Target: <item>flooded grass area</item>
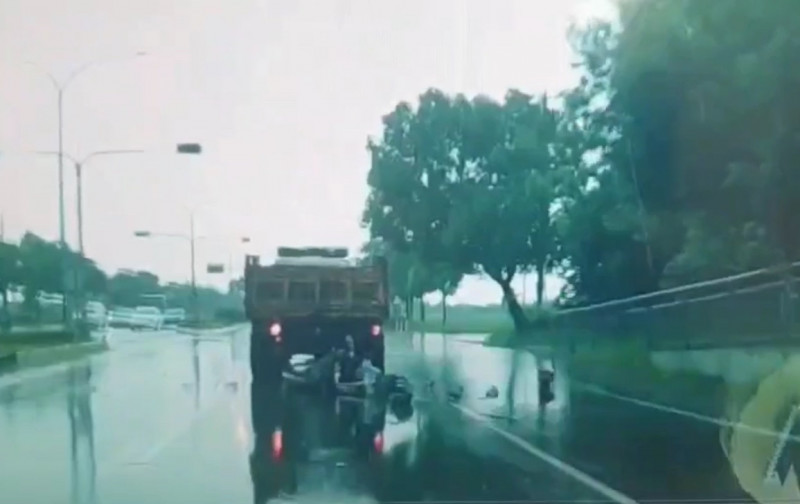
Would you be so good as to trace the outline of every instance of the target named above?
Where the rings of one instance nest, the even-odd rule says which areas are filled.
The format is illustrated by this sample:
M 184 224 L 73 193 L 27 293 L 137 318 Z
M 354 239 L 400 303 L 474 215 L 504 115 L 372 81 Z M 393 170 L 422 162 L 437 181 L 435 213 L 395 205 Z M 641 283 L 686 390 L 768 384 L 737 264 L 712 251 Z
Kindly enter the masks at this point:
M 735 418 L 740 414 L 744 402 L 754 394 L 759 383 L 785 363 L 791 355 L 800 353 L 800 345 L 780 344 L 761 344 L 691 347 L 682 346 L 654 347 L 652 337 L 631 334 L 614 340 L 610 335 L 599 336 L 588 331 L 541 329 L 521 337 L 512 331 L 492 333 L 484 341 L 485 346 L 509 348 L 526 348 L 540 355 L 544 352 L 552 353 L 569 368 L 569 377 L 579 386 L 583 384 L 601 388 L 609 392 L 716 418 Z
M 738 347 L 680 350 L 650 350 L 643 341 L 639 340 L 614 343 L 598 343 L 591 345 L 578 345 L 571 349 L 563 349 L 562 354 L 570 361 L 570 376 L 575 381 L 603 388 L 611 392 L 711 417 L 736 422 L 743 421 L 744 410 L 756 394 L 766 395 L 785 405 L 789 391 L 797 389 L 797 394 L 800 398 L 800 386 L 794 386 L 788 377 L 773 383 L 768 380 L 777 373 L 788 373 L 792 376 L 790 363 L 800 359 L 800 347 Z
M 611 392 L 715 417 L 721 415 L 726 398 L 724 378 L 717 376 L 706 376 L 694 370 L 666 367 L 658 365 L 656 352 L 651 351 L 640 340 L 589 345 L 577 345 L 568 355 L 571 361 L 570 374 L 574 380 L 606 389 Z
M 70 343 L 74 341 L 73 333 L 64 329 L 60 326 L 44 327 L 23 327 L 15 327 L 11 332 L 0 333 L 0 357 L 12 355 L 17 352 L 32 349 L 48 347 Z
M 60 345 L 65 343 L 54 342 L 50 341 L 51 342 L 35 343 L 4 343 L 0 342 L 0 357 L 18 352 L 19 351 L 23 351 L 31 349 L 46 348 Z
M 513 330 L 513 325 L 507 311 L 498 306 L 473 306 L 459 305 L 449 306 L 445 315 L 440 304 L 439 306 L 426 306 L 425 320 L 413 320 L 409 321 L 411 330 L 446 334 L 493 333 L 497 331 Z
M 479 306 L 469 305 L 457 305 L 447 306 L 446 317 L 440 305 L 426 307 L 425 320 L 411 320 L 410 325 L 412 330 L 445 334 L 486 334 L 509 338 L 514 335 L 514 327 L 508 311 L 505 307 L 498 305 Z M 529 320 L 535 325 L 542 319 L 550 315 L 551 311 L 544 308 L 540 309 L 532 306 L 526 306 L 524 309 Z

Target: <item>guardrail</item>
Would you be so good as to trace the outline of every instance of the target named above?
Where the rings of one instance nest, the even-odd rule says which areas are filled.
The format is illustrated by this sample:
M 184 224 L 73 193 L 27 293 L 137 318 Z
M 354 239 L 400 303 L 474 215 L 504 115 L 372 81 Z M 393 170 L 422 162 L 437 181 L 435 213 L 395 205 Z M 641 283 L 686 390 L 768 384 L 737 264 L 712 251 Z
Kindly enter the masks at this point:
M 695 283 L 633 297 L 558 311 L 552 322 L 557 328 L 586 330 L 602 337 L 644 337 L 655 342 L 679 342 L 751 341 L 772 340 L 794 336 L 797 322 L 794 315 L 800 310 L 800 302 L 795 292 L 800 272 L 800 262 L 781 268 L 768 268 L 708 281 Z

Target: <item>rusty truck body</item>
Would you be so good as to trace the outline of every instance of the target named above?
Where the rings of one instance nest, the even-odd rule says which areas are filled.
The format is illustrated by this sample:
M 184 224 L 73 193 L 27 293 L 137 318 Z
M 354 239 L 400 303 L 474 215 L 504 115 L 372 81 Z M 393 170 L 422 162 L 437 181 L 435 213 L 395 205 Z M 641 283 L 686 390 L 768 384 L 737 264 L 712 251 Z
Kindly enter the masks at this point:
M 380 369 L 384 369 L 384 340 L 383 323 L 388 318 L 389 310 L 386 261 L 381 258 L 367 261 L 356 261 L 347 257 L 347 248 L 299 248 L 279 247 L 277 259 L 271 264 L 261 265 L 256 256 L 247 256 L 245 266 L 245 312 L 251 323 L 251 367 L 254 378 L 262 376 L 274 376 L 283 371 L 292 355 L 309 354 L 319 358 L 338 348 L 343 348 L 345 337 L 349 335 L 354 339 L 357 354 L 372 361 Z

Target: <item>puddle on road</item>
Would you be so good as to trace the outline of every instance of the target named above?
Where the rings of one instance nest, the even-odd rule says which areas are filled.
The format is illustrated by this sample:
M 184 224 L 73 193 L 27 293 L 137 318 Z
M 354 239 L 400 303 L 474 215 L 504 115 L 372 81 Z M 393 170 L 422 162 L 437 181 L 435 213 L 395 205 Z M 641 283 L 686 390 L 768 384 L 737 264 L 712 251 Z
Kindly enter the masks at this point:
M 550 412 L 566 408 L 569 398 L 567 372 L 568 366 L 555 363 L 551 357 L 540 358 L 526 351 L 515 351 L 504 349 L 488 348 L 474 343 L 468 336 L 454 335 L 442 336 L 438 334 L 416 334 L 412 344 L 425 357 L 428 370 L 434 370 L 428 378 L 434 382 L 439 394 L 456 393 L 463 387 L 463 393 L 459 399 L 472 409 L 494 417 L 514 418 L 540 413 L 538 370 L 543 369 L 554 371 L 558 377 L 554 383 L 554 399 L 545 405 Z M 497 390 L 490 393 L 491 387 Z M 497 397 L 491 397 L 496 392 Z
M 600 373 L 586 374 L 585 361 L 565 349 L 541 348 L 538 357 L 527 351 L 487 348 L 476 344 L 469 336 L 429 334 L 413 336 L 412 345 L 423 355 L 435 383 L 446 391 L 464 387 L 461 403 L 490 417 L 501 419 L 515 418 L 538 437 L 551 440 L 547 447 L 578 457 L 586 468 L 594 467 L 601 473 L 610 473 L 608 455 L 592 459 L 592 449 L 611 451 L 618 459 L 635 450 L 613 444 L 637 439 L 663 459 L 659 464 L 649 461 L 627 459 L 629 477 L 634 478 L 638 471 L 664 472 L 668 466 L 682 465 L 682 470 L 670 469 L 674 480 L 682 480 L 687 492 L 699 492 L 716 485 L 720 496 L 731 496 L 744 491 L 759 502 L 774 502 L 776 498 L 800 502 L 796 470 L 800 470 L 800 412 L 795 416 L 793 425 L 786 425 L 792 406 L 800 406 L 800 348 L 717 348 L 713 349 L 644 351 Z M 622 395 L 703 416 L 708 420 L 689 420 L 689 425 L 702 424 L 696 431 L 673 433 L 672 450 L 689 452 L 669 455 L 670 441 L 647 441 L 654 436 L 668 434 L 675 413 L 653 410 L 650 414 L 661 427 L 651 426 L 647 438 L 648 427 L 626 424 L 625 415 L 614 421 L 609 421 L 607 409 L 630 410 L 632 404 L 589 394 L 583 386 L 588 376 L 596 379 L 598 385 Z M 538 371 L 544 368 L 555 370 L 554 399 L 544 407 L 540 406 Z M 596 430 L 605 432 L 605 437 L 587 433 L 587 418 L 597 417 Z M 499 390 L 496 398 L 485 398 L 486 391 L 493 386 Z M 694 462 L 686 458 L 693 450 L 706 451 L 694 454 Z M 706 478 L 691 477 L 692 471 Z M 710 497 L 708 493 L 692 497 Z
M 305 501 L 318 500 L 334 502 L 346 496 L 348 501 L 370 496 L 380 502 L 415 502 L 427 500 L 470 501 L 519 500 L 528 494 L 519 485 L 521 481 L 506 464 L 485 458 L 473 452 L 461 430 L 466 423 L 456 416 L 443 425 L 438 415 L 418 408 L 407 409 L 401 404 L 340 398 L 329 401 L 310 395 L 251 384 L 252 423 L 254 435 L 249 461 L 255 502 L 264 503 L 280 495 L 299 496 Z
M 800 468 L 800 415 L 794 417 L 791 410 L 800 405 L 800 348 L 783 346 L 778 348 L 760 347 L 738 348 L 722 348 L 675 351 L 655 351 L 650 354 L 651 363 L 666 374 L 679 375 L 684 384 L 692 388 L 689 397 L 696 403 L 708 397 L 709 408 L 698 412 L 718 419 L 725 425 L 720 425 L 720 447 L 731 465 L 731 469 L 742 488 L 758 502 L 800 502 L 800 489 L 797 472 Z M 674 407 L 684 406 L 679 402 Z

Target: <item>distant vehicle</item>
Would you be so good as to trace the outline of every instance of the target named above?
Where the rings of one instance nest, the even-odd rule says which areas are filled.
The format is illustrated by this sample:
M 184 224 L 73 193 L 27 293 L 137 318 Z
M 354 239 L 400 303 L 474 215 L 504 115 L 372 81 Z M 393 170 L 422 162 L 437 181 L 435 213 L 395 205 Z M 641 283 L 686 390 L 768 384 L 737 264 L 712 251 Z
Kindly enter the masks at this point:
M 163 321 L 164 325 L 176 325 L 181 323 L 185 321 L 186 317 L 186 311 L 182 308 L 169 308 L 164 311 L 163 316 Z
M 86 320 L 91 327 L 101 328 L 106 326 L 108 321 L 108 314 L 103 303 L 96 301 L 90 301 L 86 303 Z
M 123 307 L 116 307 L 110 311 L 107 318 L 107 322 L 110 327 L 117 328 L 134 328 L 136 317 L 136 313 L 134 309 Z
M 133 328 L 159 330 L 162 328 L 164 321 L 164 317 L 162 313 L 158 308 L 151 306 L 138 306 L 134 312 L 133 317 Z
M 158 308 L 163 313 L 167 308 L 166 295 L 162 294 L 144 294 L 139 296 L 138 306 L 146 306 Z
M 63 295 L 55 293 L 50 293 L 40 292 L 37 296 L 37 301 L 42 305 L 59 305 L 63 304 Z
M 356 355 L 368 359 L 383 372 L 384 366 L 383 322 L 388 318 L 389 309 L 386 261 L 381 258 L 367 264 L 357 263 L 348 257 L 347 248 L 296 248 L 280 247 L 274 264 L 261 266 L 256 256 L 246 256 L 244 310 L 251 323 L 251 368 L 254 380 L 260 377 L 280 377 L 292 356 L 298 354 L 309 354 L 319 358 L 336 348 L 343 348 L 346 336 L 353 336 Z

